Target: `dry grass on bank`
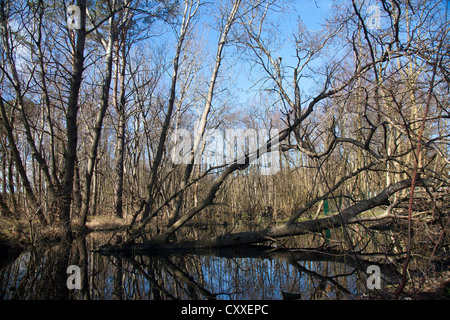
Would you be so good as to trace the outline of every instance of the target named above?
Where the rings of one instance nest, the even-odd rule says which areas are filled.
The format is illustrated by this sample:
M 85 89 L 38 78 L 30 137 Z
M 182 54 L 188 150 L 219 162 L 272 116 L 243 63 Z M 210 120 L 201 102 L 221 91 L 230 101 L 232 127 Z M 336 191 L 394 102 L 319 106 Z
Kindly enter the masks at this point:
M 2 218 L 0 220 L 0 238 L 12 245 L 27 246 L 25 245 L 33 244 L 45 241 L 56 241 L 60 239 L 62 233 L 60 228 L 56 226 L 43 226 L 39 221 L 30 221 L 25 219 L 11 218 Z
M 98 215 L 96 216 L 89 216 L 87 221 L 86 226 L 88 230 L 97 231 L 110 231 L 119 229 L 128 226 L 129 222 L 127 218 L 122 219 L 112 215 Z M 75 224 L 77 223 L 75 220 Z
M 0 242 L 3 246 L 14 247 L 24 247 L 31 244 L 56 241 L 60 240 L 63 234 L 63 230 L 55 222 L 53 226 L 43 226 L 38 220 L 31 221 L 22 218 L 8 217 L 9 218 L 0 217 Z M 128 219 L 122 219 L 109 215 L 97 215 L 99 216 L 89 217 L 86 226 L 88 231 L 108 231 L 117 230 L 126 226 L 128 222 Z M 81 227 L 80 220 L 75 218 L 72 224 L 72 230 L 76 233 L 81 231 Z

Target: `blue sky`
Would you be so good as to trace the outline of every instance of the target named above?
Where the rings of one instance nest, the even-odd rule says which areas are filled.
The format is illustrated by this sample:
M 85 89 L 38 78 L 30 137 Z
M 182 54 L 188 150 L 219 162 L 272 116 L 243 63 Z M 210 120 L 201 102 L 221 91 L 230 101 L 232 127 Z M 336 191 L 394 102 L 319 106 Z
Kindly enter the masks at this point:
M 309 30 L 314 31 L 320 31 L 327 15 L 329 14 L 332 4 L 332 0 L 298 0 L 291 3 L 290 9 L 287 13 L 283 13 L 276 16 L 272 16 L 271 19 L 278 20 L 280 33 L 285 37 L 286 45 L 276 52 L 276 55 L 282 57 L 283 65 L 290 66 L 295 66 L 297 63 L 297 59 L 295 56 L 295 51 L 293 35 L 297 33 L 298 23 L 299 16 Z M 257 87 L 251 91 L 245 90 L 250 88 L 253 84 L 246 79 L 246 74 L 248 71 L 248 66 L 240 65 L 236 65 L 234 69 L 238 70 L 236 86 L 240 89 L 238 93 L 241 103 L 247 104 L 248 100 L 252 100 L 257 92 Z M 310 82 L 305 81 L 304 85 L 311 84 Z
M 271 13 L 268 18 L 272 22 L 276 22 L 282 39 L 276 39 L 280 42 L 287 43 L 278 51 L 273 53 L 274 57 L 282 57 L 283 66 L 296 66 L 297 62 L 293 35 L 298 33 L 298 18 L 300 17 L 303 22 L 310 31 L 320 31 L 327 15 L 329 14 L 332 7 L 333 0 L 297 0 L 289 2 L 289 10 L 277 14 Z M 229 91 L 235 107 L 246 107 L 258 99 L 258 96 L 261 91 L 259 85 L 253 87 L 255 79 L 267 76 L 260 68 L 253 69 L 252 76 L 255 78 L 249 82 L 248 76 L 250 71 L 251 65 L 243 59 L 238 59 L 239 53 L 231 46 L 227 46 L 224 51 L 224 62 L 221 66 L 219 77 L 223 77 L 223 81 L 220 86 L 215 89 L 217 93 L 225 88 Z M 196 36 L 201 37 L 205 41 L 200 43 L 208 49 L 207 56 L 203 57 L 209 62 L 214 60 L 217 48 L 218 35 L 217 31 L 210 29 L 207 24 L 214 25 L 215 18 L 211 15 L 201 12 L 202 16 L 196 26 Z M 173 57 L 175 42 L 172 31 L 169 30 L 162 36 L 161 41 L 166 42 L 171 42 L 167 48 L 168 52 L 167 61 L 170 62 Z M 205 76 L 205 87 L 210 78 L 213 65 L 211 63 L 203 69 Z M 308 92 L 313 85 L 312 81 L 306 79 L 301 85 L 302 89 Z M 220 105 L 222 102 L 219 94 L 216 95 L 213 104 Z M 169 78 L 172 74 L 172 68 L 169 68 L 166 73 Z M 287 75 L 292 76 L 292 68 Z M 211 7 L 215 15 L 214 7 Z
M 301 18 L 308 27 L 309 28 L 316 31 L 322 29 L 321 24 L 324 20 L 326 16 L 331 10 L 332 2 L 331 0 L 296 0 L 297 4 L 295 6 L 296 15 L 300 16 Z

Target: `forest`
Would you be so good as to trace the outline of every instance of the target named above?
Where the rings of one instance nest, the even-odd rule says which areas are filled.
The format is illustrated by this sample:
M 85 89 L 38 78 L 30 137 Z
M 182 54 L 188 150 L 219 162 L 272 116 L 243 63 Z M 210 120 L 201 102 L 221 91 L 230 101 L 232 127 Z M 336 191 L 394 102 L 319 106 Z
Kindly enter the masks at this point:
M 450 299 L 450 99 L 450 26 L 447 1 L 403 0 L 304 0 L 79 0 L 75 1 L 35 0 L 0 0 L 0 268 L 1 299 L 11 298 L 7 286 L 33 300 L 45 294 L 30 290 L 20 276 L 14 286 L 6 278 L 14 273 L 9 268 L 16 258 L 33 247 L 26 263 L 56 256 L 51 288 L 61 285 L 63 293 L 46 293 L 48 298 L 125 298 L 126 272 L 142 271 L 152 290 L 139 297 L 159 299 L 217 298 L 224 289 L 197 270 L 203 265 L 232 268 L 217 257 L 276 259 L 285 268 L 320 279 L 321 287 L 310 294 L 316 298 L 326 283 L 342 293 L 330 295 L 337 300 L 342 294 L 357 295 L 334 277 L 320 274 L 298 261 L 337 260 L 356 270 L 365 283 L 367 266 L 380 265 L 384 285 L 364 297 L 385 299 L 424 298 Z M 90 276 L 103 255 L 118 266 L 112 297 L 87 288 L 100 281 Z M 68 265 L 80 265 L 84 287 L 78 295 L 65 287 Z M 36 283 L 45 284 L 44 272 L 34 265 Z M 261 262 L 253 262 L 247 267 L 253 270 L 273 270 Z M 179 279 L 166 288 L 168 274 Z M 153 255 L 164 255 L 158 262 L 147 262 Z M 99 235 L 86 247 L 86 237 Z M 283 281 L 278 269 L 269 273 Z

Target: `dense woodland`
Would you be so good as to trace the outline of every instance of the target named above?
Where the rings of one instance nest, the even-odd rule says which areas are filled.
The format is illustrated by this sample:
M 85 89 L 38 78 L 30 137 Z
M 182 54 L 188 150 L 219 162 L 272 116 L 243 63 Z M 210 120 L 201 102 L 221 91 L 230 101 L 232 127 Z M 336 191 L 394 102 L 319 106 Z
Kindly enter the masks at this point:
M 320 30 L 307 30 L 300 11 L 293 34 L 284 34 L 283 16 L 298 5 L 299 1 L 249 0 L 193 1 L 78 0 L 80 28 L 69 28 L 68 0 L 0 1 L 1 38 L 0 73 L 0 194 L 1 218 L 25 220 L 37 235 L 46 228 L 55 228 L 62 240 L 87 230 L 94 216 L 123 221 L 121 233 L 104 250 L 118 251 L 127 249 L 176 248 L 253 244 L 345 226 L 404 221 L 408 229 L 394 241 L 403 241 L 405 250 L 409 250 L 417 237 L 428 242 L 430 254 L 448 244 L 450 133 L 449 127 L 450 33 L 446 1 L 402 0 L 364 1 L 335 1 Z M 269 136 L 252 145 L 243 137 L 237 137 L 247 148 L 234 159 L 216 163 L 198 161 L 195 155 L 211 152 L 207 133 L 216 130 L 224 136 L 229 128 L 265 130 Z M 192 134 L 185 161 L 175 161 L 179 128 Z M 188 227 L 194 224 L 223 224 L 222 234 L 193 233 Z M 270 164 L 278 169 L 270 174 L 263 174 L 265 162 L 258 159 L 275 151 Z M 260 227 L 249 230 L 236 228 L 238 220 L 261 221 Z M 322 215 L 325 200 L 331 214 Z M 344 233 L 342 241 L 353 247 Z M 378 11 L 367 10 L 373 4 Z

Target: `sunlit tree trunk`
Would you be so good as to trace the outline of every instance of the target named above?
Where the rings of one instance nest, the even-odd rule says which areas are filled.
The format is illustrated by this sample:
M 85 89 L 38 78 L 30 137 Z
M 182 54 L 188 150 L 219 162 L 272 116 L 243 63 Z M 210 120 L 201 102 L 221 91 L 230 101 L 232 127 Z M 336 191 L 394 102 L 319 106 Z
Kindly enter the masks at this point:
M 225 23 L 217 48 L 214 68 L 210 80 L 205 104 L 202 115 L 195 132 L 193 148 L 191 153 L 189 162 L 186 167 L 181 185 L 181 189 L 184 189 L 188 182 L 191 176 L 195 159 L 197 156 L 197 152 L 201 149 L 202 145 L 203 136 L 205 132 L 209 113 L 211 109 L 212 101 L 216 84 L 217 78 L 222 60 L 222 52 L 227 42 L 228 34 L 235 20 L 241 1 L 239 0 L 233 2 L 233 6 Z M 168 228 L 178 219 L 183 201 L 184 195 L 182 191 L 178 198 L 174 209 L 169 217 Z
M 106 53 L 105 57 L 106 67 L 105 76 L 102 89 L 101 104 L 96 117 L 92 135 L 92 143 L 88 153 L 88 161 L 86 167 L 84 188 L 85 192 L 85 197 L 81 211 L 81 225 L 83 226 L 86 224 L 89 208 L 91 193 L 91 183 L 94 172 L 94 167 L 97 160 L 98 149 L 100 141 L 103 126 L 103 122 L 109 103 L 109 95 L 112 76 L 113 57 L 113 52 L 114 42 L 116 38 L 114 24 L 114 11 L 112 11 L 109 21 L 109 38 L 105 49 Z M 112 8 L 115 9 L 115 0 L 112 3 Z
M 118 120 L 118 128 L 116 136 L 115 159 L 115 164 L 114 168 L 115 172 L 114 199 L 114 205 L 115 213 L 119 218 L 123 218 L 123 190 L 124 168 L 124 159 L 125 137 L 125 128 L 126 124 L 125 109 L 125 80 L 126 58 L 126 50 L 124 46 L 122 53 L 122 62 L 120 74 L 115 81 L 120 81 L 120 96 L 118 104 L 116 100 L 116 109 Z M 119 66 L 117 63 L 117 70 Z M 117 91 L 115 93 L 117 96 Z
M 156 185 L 159 171 L 166 143 L 175 103 L 177 82 L 179 77 L 179 63 L 185 40 L 189 28 L 193 18 L 198 10 L 199 2 L 185 1 L 185 5 L 181 27 L 174 58 L 172 62 L 172 76 L 170 88 L 168 105 L 163 125 L 162 126 L 157 149 L 152 165 L 150 176 L 150 181 L 147 187 L 147 193 L 142 214 L 141 227 L 147 223 L 153 217 L 149 215 L 154 203 L 154 189 Z

